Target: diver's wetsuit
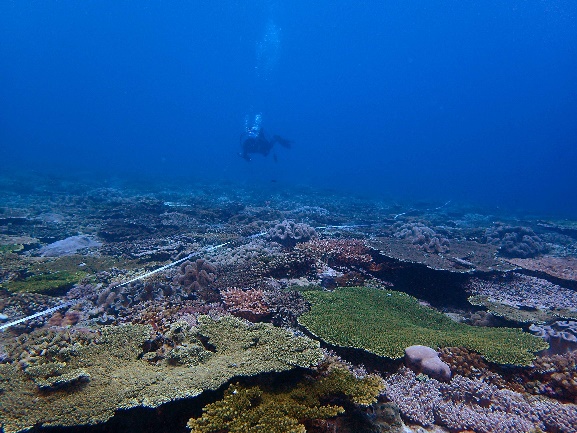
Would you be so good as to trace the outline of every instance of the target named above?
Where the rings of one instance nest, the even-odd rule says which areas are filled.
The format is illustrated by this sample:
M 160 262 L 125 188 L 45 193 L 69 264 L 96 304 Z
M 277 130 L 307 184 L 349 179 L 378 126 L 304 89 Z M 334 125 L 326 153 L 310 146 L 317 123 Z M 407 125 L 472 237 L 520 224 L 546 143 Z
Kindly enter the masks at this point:
M 242 134 L 240 138 L 242 149 L 241 157 L 248 161 L 251 161 L 250 154 L 260 153 L 264 156 L 267 156 L 275 143 L 278 142 L 284 147 L 290 148 L 291 142 L 275 134 L 270 141 L 265 136 L 263 129 L 259 129 L 258 135 L 255 131 L 250 131 Z
M 242 151 L 241 155 L 245 160 L 250 161 L 250 154 L 259 153 L 265 156 L 267 156 L 273 146 L 274 142 L 267 140 L 262 129 L 261 128 L 258 134 L 256 134 L 253 132 L 244 133 L 241 137 L 241 141 Z

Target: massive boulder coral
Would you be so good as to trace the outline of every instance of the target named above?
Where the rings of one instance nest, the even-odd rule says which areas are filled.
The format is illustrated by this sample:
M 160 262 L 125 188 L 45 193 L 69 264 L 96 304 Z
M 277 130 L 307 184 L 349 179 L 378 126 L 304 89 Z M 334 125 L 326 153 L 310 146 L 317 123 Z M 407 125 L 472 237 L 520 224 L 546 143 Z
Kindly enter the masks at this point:
M 100 337 L 87 345 L 79 345 L 68 351 L 66 365 L 59 365 L 50 372 L 53 382 L 57 376 L 73 377 L 72 372 L 76 372 L 76 381 L 69 383 L 65 391 L 41 391 L 36 383 L 22 370 L 17 362 L 0 364 L 0 418 L 5 433 L 19 432 L 37 426 L 66 426 L 101 423 L 112 417 L 117 410 L 141 406 L 156 407 L 171 400 L 194 397 L 206 390 L 217 389 L 234 377 L 289 370 L 297 366 L 308 367 L 319 362 L 323 358 L 318 343 L 307 338 L 294 336 L 288 331 L 266 324 L 254 325 L 229 316 L 216 320 L 202 316 L 197 327 L 186 330 L 187 338 L 195 337 L 195 341 L 182 340 L 180 348 L 196 346 L 196 350 L 185 351 L 188 357 L 178 358 L 187 362 L 194 355 L 193 362 L 156 363 L 151 361 L 143 347 L 150 347 L 151 327 L 142 325 L 110 326 L 102 327 Z M 48 360 L 36 360 L 37 365 L 47 364 Z
M 414 371 L 424 374 L 441 381 L 448 381 L 451 377 L 451 373 L 450 366 L 440 359 L 437 351 L 429 347 L 420 345 L 413 345 L 405 349 L 405 364 Z
M 311 310 L 299 317 L 299 323 L 320 338 L 331 344 L 362 349 L 378 355 L 393 358 L 399 358 L 403 356 L 405 348 L 417 344 L 433 347 L 462 346 L 478 352 L 490 361 L 505 364 L 528 365 L 534 357 L 533 353 L 549 347 L 544 341 L 520 329 L 506 328 L 487 328 L 475 327 L 455 322 L 445 315 L 420 304 L 417 299 L 401 292 L 374 289 L 363 287 L 337 289 L 333 292 L 309 291 L 302 294 L 311 304 Z

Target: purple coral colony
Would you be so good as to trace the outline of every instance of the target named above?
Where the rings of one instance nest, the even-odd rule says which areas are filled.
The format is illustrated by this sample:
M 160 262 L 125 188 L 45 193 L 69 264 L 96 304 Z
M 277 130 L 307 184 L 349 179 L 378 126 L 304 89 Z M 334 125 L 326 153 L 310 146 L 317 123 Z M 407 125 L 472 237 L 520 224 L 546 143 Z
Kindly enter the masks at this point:
M 74 193 L 56 182 L 41 188 L 35 182 L 17 191 L 6 183 L 1 187 L 0 224 L 0 425 L 5 433 L 32 431 L 293 432 L 577 432 L 577 222 L 520 218 L 451 203 L 403 204 L 333 195 L 328 192 L 277 188 L 255 190 L 197 183 L 185 191 L 169 185 L 118 189 L 85 184 Z M 420 314 L 437 318 L 438 326 L 421 324 L 429 337 L 413 332 L 396 342 L 379 338 L 379 329 L 352 322 L 346 335 L 331 335 L 331 324 L 322 322 L 323 309 L 342 304 L 316 304 L 311 292 L 352 294 L 361 288 L 386 298 L 401 292 L 418 301 L 406 313 L 410 321 Z M 454 323 L 469 332 L 511 330 L 520 339 L 490 340 L 487 352 L 443 336 Z M 521 342 L 532 343 L 518 362 L 507 358 Z M 342 312 L 371 308 L 371 302 L 351 301 Z M 381 327 L 394 326 L 384 308 Z M 405 356 L 382 356 L 400 350 Z

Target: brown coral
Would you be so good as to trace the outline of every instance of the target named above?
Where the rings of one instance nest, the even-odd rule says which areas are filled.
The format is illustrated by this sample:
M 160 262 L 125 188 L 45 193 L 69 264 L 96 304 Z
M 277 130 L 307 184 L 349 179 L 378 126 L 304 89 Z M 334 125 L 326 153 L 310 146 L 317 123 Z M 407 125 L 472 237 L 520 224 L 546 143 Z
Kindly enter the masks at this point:
M 236 288 L 230 288 L 221 292 L 225 304 L 233 315 L 246 319 L 252 322 L 262 321 L 270 315 L 270 310 L 264 299 L 264 294 L 263 290 L 253 289 L 244 290 Z
M 296 248 L 307 252 L 331 266 L 352 266 L 369 267 L 373 262 L 369 248 L 365 245 L 363 241 L 355 239 L 313 239 L 305 243 L 299 244 Z
M 203 259 L 198 259 L 194 262 L 186 261 L 180 266 L 178 275 L 173 278 L 173 283 L 182 286 L 185 291 L 190 293 L 194 293 L 200 298 L 208 302 L 213 302 L 219 300 L 219 296 L 217 291 L 213 290 L 213 284 L 217 275 L 217 270 L 215 266 Z
M 522 372 L 520 376 L 527 391 L 536 394 L 542 394 L 563 401 L 577 403 L 577 350 L 569 353 L 558 355 L 538 357 L 533 363 L 533 368 Z
M 120 408 L 127 409 L 140 406 L 155 407 L 172 400 L 193 397 L 208 389 L 217 389 L 233 377 L 249 376 L 272 371 L 278 372 L 290 370 L 298 366 L 308 367 L 319 362 L 323 358 L 318 343 L 304 337 L 296 337 L 291 333 L 268 324 L 250 324 L 229 316 L 216 321 L 205 316 L 200 318 L 198 327 L 185 329 L 183 342 L 176 337 L 177 329 L 173 327 L 172 338 L 181 342 L 178 349 L 166 363 L 150 363 L 146 346 L 152 331 L 149 326 L 135 325 L 103 327 L 97 340 L 68 353 L 67 361 L 46 372 L 61 375 L 70 386 L 65 392 L 55 391 L 38 392 L 39 385 L 26 375 L 15 362 L 0 364 L 0 417 L 5 433 L 21 431 L 37 426 L 67 426 L 105 422 Z M 54 380 L 49 377 L 51 386 L 60 386 L 58 379 Z M 206 341 L 209 349 L 205 348 L 202 341 Z M 37 364 L 47 364 L 42 359 Z

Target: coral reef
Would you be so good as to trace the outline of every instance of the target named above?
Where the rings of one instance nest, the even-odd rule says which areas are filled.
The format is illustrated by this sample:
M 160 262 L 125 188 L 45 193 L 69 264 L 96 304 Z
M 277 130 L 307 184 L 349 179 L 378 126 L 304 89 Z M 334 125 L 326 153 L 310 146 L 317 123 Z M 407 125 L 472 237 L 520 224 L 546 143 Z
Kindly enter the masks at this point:
M 515 269 L 515 266 L 496 256 L 499 247 L 489 244 L 481 244 L 475 241 L 451 239 L 450 251 L 440 254 L 431 254 L 415 246 L 409 240 L 392 237 L 377 237 L 368 240 L 367 244 L 379 252 L 385 258 L 407 263 L 421 263 L 431 269 L 463 273 L 468 273 L 474 271 L 488 272 L 497 270 L 504 271 Z
M 577 403 L 577 351 L 573 351 L 562 355 L 540 356 L 534 361 L 531 369 L 525 369 L 519 373 L 518 378 L 516 382 L 522 384 L 526 391 L 535 394 L 545 395 L 552 398 L 567 402 Z
M 531 324 L 529 330 L 535 335 L 539 336 L 549 343 L 549 348 L 547 351 L 548 354 L 560 354 L 572 351 L 577 350 L 577 321 L 557 321 L 548 325 L 543 325 Z
M 251 325 L 233 317 L 224 317 L 216 321 L 207 317 L 201 317 L 197 327 L 178 331 L 183 334 L 177 359 L 191 360 L 195 362 L 153 362 L 142 347 L 150 347 L 151 327 L 141 325 L 132 325 L 103 327 L 99 336 L 85 345 L 73 345 L 67 348 L 67 365 L 52 369 L 56 375 L 70 378 L 73 373 L 90 375 L 90 380 L 70 383 L 66 393 L 45 391 L 40 393 L 36 384 L 16 362 L 0 364 L 0 415 L 5 433 L 21 431 L 36 425 L 53 426 L 65 426 L 100 423 L 109 419 L 117 409 L 126 409 L 139 406 L 154 407 L 172 400 L 195 396 L 206 390 L 218 388 L 233 377 L 250 376 L 265 372 L 286 371 L 298 366 L 308 367 L 322 360 L 322 354 L 316 342 L 303 337 L 294 337 L 291 333 L 268 324 Z M 52 363 L 41 351 L 33 365 Z
M 277 405 L 286 403 L 281 397 L 305 386 L 308 393 L 323 380 L 330 391 L 322 395 L 308 416 L 286 421 L 299 432 L 328 433 L 424 431 L 420 426 L 402 426 L 397 406 L 381 393 L 376 404 L 360 407 L 358 396 L 333 391 L 341 386 L 329 381 L 338 357 L 318 349 L 319 343 L 295 337 L 308 329 L 330 343 L 346 347 L 337 349 L 347 378 L 367 379 L 374 370 L 387 377 L 395 371 L 407 345 L 424 344 L 450 368 L 452 381 L 444 369 L 446 383 L 426 375 L 422 365 L 391 375 L 388 397 L 398 391 L 405 420 L 422 419 L 430 432 L 543 431 L 562 433 L 574 425 L 575 406 L 562 404 L 577 403 L 577 353 L 574 349 L 576 310 L 577 268 L 576 222 L 567 219 L 549 222 L 454 204 L 404 203 L 273 185 L 255 190 L 238 185 L 194 182 L 192 187 L 167 183 L 166 179 L 115 188 L 53 179 L 44 184 L 35 174 L 21 178 L 24 189 L 14 190 L 14 178 L 0 176 L 0 319 L 1 325 L 72 300 L 74 305 L 19 324 L 0 333 L 0 430 L 11 432 L 55 426 L 101 423 L 118 414 L 104 430 L 114 430 L 118 420 L 154 418 L 162 431 L 176 407 L 199 407 L 207 399 L 193 397 L 206 390 L 223 389 L 240 380 L 236 394 L 228 387 L 231 399 L 251 388 L 257 397 L 243 414 L 249 418 L 265 407 L 265 400 Z M 170 267 L 141 281 L 134 278 L 190 255 L 197 254 L 181 267 Z M 327 419 L 315 419 L 315 411 L 327 407 L 344 409 L 346 413 Z M 511 325 L 503 317 L 521 322 L 536 334 L 495 327 Z M 331 294 L 319 288 L 366 285 L 374 289 L 338 289 Z M 270 430 L 277 432 L 290 413 L 279 414 Z M 183 429 L 191 413 L 180 413 L 175 431 Z M 460 323 L 454 324 L 427 306 L 427 301 Z M 155 410 L 124 410 L 168 402 Z M 464 298 L 472 294 L 471 302 L 488 308 L 468 308 Z M 262 323 L 247 323 L 228 314 L 258 322 L 270 322 L 287 330 Z M 63 285 L 49 286 L 47 279 L 59 277 Z M 378 393 L 380 381 L 375 379 L 370 400 Z M 394 286 L 424 301 L 389 290 Z M 373 354 L 398 358 L 389 361 Z
M 244 290 L 236 288 L 230 288 L 220 292 L 225 304 L 230 312 L 234 315 L 249 320 L 253 322 L 260 321 L 270 316 L 271 312 L 264 299 L 264 291 L 255 289 Z
M 62 301 L 58 298 L 37 293 L 29 293 L 23 292 L 17 293 L 13 293 L 0 289 L 0 305 L 0 309 L 7 319 L 12 320 L 31 315 L 31 314 L 60 305 Z M 49 320 L 50 316 L 41 316 L 14 326 L 13 331 L 19 332 L 30 331 L 45 325 Z
M 450 348 L 443 348 L 440 352 L 441 359 L 450 365 L 451 370 L 455 374 L 495 385 L 499 388 L 507 388 L 520 393 L 526 392 L 538 395 L 543 395 L 564 402 L 577 403 L 577 351 L 570 352 L 559 355 L 543 355 L 537 356 L 530 366 L 518 369 L 504 369 L 499 372 L 495 370 L 495 366 L 490 366 L 477 354 L 462 348 L 454 347 Z
M 472 431 L 476 433 L 489 433 L 500 431 L 515 433 L 526 433 L 532 431 L 552 431 L 560 433 L 574 433 L 577 422 L 577 405 L 561 404 L 555 401 L 526 396 L 507 389 L 502 389 L 475 379 L 470 379 L 457 375 L 448 383 L 443 383 L 433 379 L 422 380 L 409 369 L 403 368 L 385 380 L 386 388 L 385 395 L 398 405 L 404 418 L 411 422 L 427 427 L 436 423 L 446 427 L 451 431 Z
M 286 278 L 296 278 L 308 275 L 315 275 L 315 261 L 311 256 L 300 250 L 295 250 L 281 256 L 272 258 L 271 260 L 266 263 L 262 263 L 253 268 L 254 275 L 257 275 L 261 277 Z
M 414 221 L 416 222 L 402 223 L 395 223 L 392 228 L 394 237 L 398 239 L 404 239 L 409 241 L 420 249 L 428 253 L 445 253 L 449 251 L 450 247 L 450 243 L 448 239 L 437 233 L 432 229 L 422 223 Z
M 252 262 L 267 261 L 271 259 L 282 255 L 282 246 L 278 244 L 267 241 L 261 238 L 253 238 L 248 242 L 240 245 L 232 249 L 221 249 L 206 253 L 204 257 L 212 263 L 215 263 L 219 269 L 233 266 L 246 265 Z
M 189 420 L 188 426 L 192 433 L 213 433 L 222 432 L 239 433 L 264 432 L 287 433 L 304 433 L 306 424 L 312 420 L 330 418 L 344 412 L 344 408 L 338 405 L 322 403 L 336 397 L 344 396 L 355 404 L 368 405 L 375 402 L 378 395 L 383 389 L 382 380 L 377 376 L 356 377 L 346 369 L 338 367 L 330 370 L 325 377 L 305 379 L 289 390 L 264 390 L 257 386 L 250 387 L 234 384 L 227 389 L 223 399 L 205 407 L 201 418 Z
M 51 273 L 34 275 L 19 281 L 11 281 L 0 285 L 2 287 L 12 292 L 17 292 L 40 293 L 48 295 L 62 294 L 88 275 L 84 272 L 80 271 L 75 272 L 61 271 Z
M 271 290 L 264 292 L 265 301 L 271 312 L 271 322 L 278 326 L 293 327 L 297 327 L 297 317 L 304 313 L 308 308 L 306 301 L 298 291 L 292 290 Z
M 498 386 L 500 388 L 508 388 L 518 392 L 524 392 L 523 386 L 515 382 L 507 381 L 502 375 L 495 371 L 495 365 L 490 366 L 479 354 L 462 347 L 446 347 L 439 350 L 439 356 L 442 361 L 449 365 L 453 374 L 462 376 L 471 379 L 475 379 Z M 524 372 L 533 366 L 523 368 Z M 532 362 L 535 362 L 540 358 L 538 357 Z
M 546 257 L 534 258 L 514 258 L 508 259 L 508 262 L 527 270 L 539 272 L 549 275 L 553 277 L 574 282 L 577 282 L 577 258 L 573 257 L 556 257 L 544 256 Z
M 474 301 L 478 304 L 487 305 L 494 314 L 501 315 L 514 320 L 521 319 L 523 315 L 528 317 L 524 320 L 518 321 L 529 321 L 536 320 L 538 312 L 542 312 L 545 320 L 552 317 L 572 317 L 577 315 L 577 292 L 552 283 L 546 280 L 513 272 L 508 274 L 495 276 L 490 279 L 471 278 L 465 286 L 465 290 L 475 296 Z M 498 308 L 499 305 L 513 307 L 514 310 Z M 539 310 L 534 313 L 526 310 Z
M 219 300 L 219 295 L 217 291 L 212 288 L 217 275 L 217 270 L 212 264 L 202 259 L 198 259 L 193 262 L 187 261 L 181 264 L 179 269 L 180 273 L 173 278 L 173 283 L 181 286 L 185 293 L 191 293 L 208 302 Z
M 101 247 L 102 243 L 95 240 L 88 236 L 79 235 L 66 238 L 47 245 L 39 249 L 38 252 L 42 257 L 59 257 L 67 255 L 75 254 L 80 250 L 97 247 Z
M 313 227 L 303 223 L 296 223 L 290 220 L 285 220 L 271 228 L 267 234 L 267 238 L 282 245 L 287 248 L 294 248 L 297 243 L 307 241 L 317 236 L 316 231 Z
M 540 254 L 547 252 L 548 248 L 541 238 L 529 227 L 515 227 L 499 223 L 492 227 L 486 230 L 484 238 L 486 242 L 499 246 L 499 252 L 503 257 L 513 258 L 517 257 L 522 258 L 526 258 L 535 257 Z
M 356 239 L 319 239 L 317 238 L 300 244 L 296 246 L 296 248 L 307 252 L 316 258 L 323 261 L 329 266 L 357 266 L 367 268 L 373 263 L 369 248 L 365 245 L 363 241 Z
M 414 371 L 419 374 L 425 374 L 435 379 L 442 381 L 448 381 L 451 377 L 451 371 L 449 365 L 443 362 L 439 357 L 438 352 L 429 347 L 420 345 L 413 345 L 405 349 L 405 364 Z
M 303 296 L 311 303 L 311 311 L 299 317 L 299 323 L 317 336 L 330 344 L 363 349 L 381 356 L 399 358 L 403 356 L 405 348 L 417 344 L 434 347 L 461 346 L 477 351 L 487 359 L 496 363 L 526 365 L 534 358 L 533 352 L 545 349 L 549 346 L 542 340 L 518 329 L 506 328 L 485 328 L 475 327 L 455 322 L 443 314 L 419 304 L 418 300 L 402 292 L 388 291 L 366 288 L 342 288 L 331 292 L 323 292 L 315 291 L 303 292 Z

